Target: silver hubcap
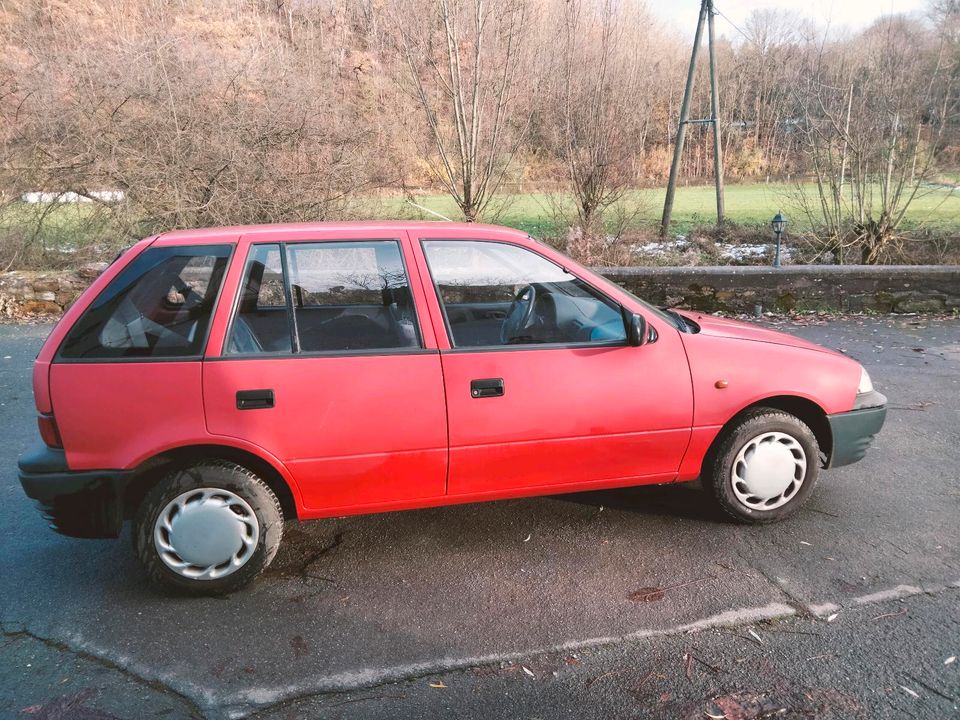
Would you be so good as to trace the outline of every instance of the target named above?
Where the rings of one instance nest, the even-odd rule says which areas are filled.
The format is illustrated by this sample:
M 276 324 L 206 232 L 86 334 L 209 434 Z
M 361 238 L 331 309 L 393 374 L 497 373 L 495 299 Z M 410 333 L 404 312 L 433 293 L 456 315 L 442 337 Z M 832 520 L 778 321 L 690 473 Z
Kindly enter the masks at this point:
M 245 500 L 230 491 L 217 488 L 200 488 L 183 493 L 167 504 L 156 520 L 154 530 L 154 542 L 159 555 L 166 566 L 183 577 L 202 580 L 216 579 L 229 575 L 244 566 L 256 549 L 259 536 L 259 525 L 253 510 Z
M 754 510 L 772 510 L 789 502 L 801 488 L 806 474 L 807 462 L 803 448 L 797 440 L 791 436 L 780 432 L 766 432 L 748 441 L 738 453 L 732 469 L 732 486 L 734 494 L 741 503 Z

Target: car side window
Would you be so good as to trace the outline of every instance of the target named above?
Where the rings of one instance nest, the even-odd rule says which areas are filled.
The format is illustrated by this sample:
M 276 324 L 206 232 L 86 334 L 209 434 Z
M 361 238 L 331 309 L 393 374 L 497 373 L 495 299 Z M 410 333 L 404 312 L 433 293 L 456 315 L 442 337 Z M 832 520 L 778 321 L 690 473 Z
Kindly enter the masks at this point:
M 232 245 L 209 245 L 205 246 L 161 247 L 146 249 L 115 277 L 87 309 L 68 334 L 59 351 L 60 357 L 68 359 L 165 358 L 199 356 L 202 352 L 214 305 L 220 290 Z
M 331 242 L 253 245 L 244 277 L 240 301 L 226 350 L 231 354 L 309 352 L 331 352 L 401 348 L 416 348 L 421 346 L 413 300 L 399 245 L 395 240 L 380 241 Z
M 422 244 L 444 313 L 452 344 L 456 347 L 472 347 L 525 344 L 625 343 L 626 333 L 620 306 L 558 265 L 526 248 L 494 241 L 425 240 Z
M 291 316 L 286 301 L 281 256 L 281 246 L 277 244 L 252 245 L 246 265 L 239 304 L 231 326 L 230 337 L 226 352 L 233 354 L 291 352 Z

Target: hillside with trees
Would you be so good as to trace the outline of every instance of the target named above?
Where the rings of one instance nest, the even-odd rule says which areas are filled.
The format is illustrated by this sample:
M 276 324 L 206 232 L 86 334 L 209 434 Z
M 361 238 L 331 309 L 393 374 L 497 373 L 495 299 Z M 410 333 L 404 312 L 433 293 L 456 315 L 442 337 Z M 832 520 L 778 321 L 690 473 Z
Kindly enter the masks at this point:
M 422 196 L 445 195 L 458 219 L 498 221 L 516 197 L 536 192 L 545 235 L 588 262 L 621 261 L 625 239 L 650 232 L 650 196 L 637 191 L 665 184 L 691 43 L 640 3 L 609 0 L 179 0 L 0 0 L 0 269 L 55 266 L 107 255 L 136 238 L 177 227 L 419 214 Z M 903 259 L 905 240 L 957 243 L 960 221 L 960 175 L 960 1 L 934 0 L 921 15 L 883 17 L 859 32 L 829 30 L 812 17 L 778 11 L 756 11 L 741 28 L 721 18 L 718 52 L 721 136 L 728 183 L 780 183 L 805 224 L 811 258 L 874 263 Z M 709 182 L 713 171 L 711 136 L 706 125 L 689 129 L 680 176 L 688 183 Z M 929 206 L 958 214 L 931 231 L 909 208 L 933 192 Z M 701 63 L 690 116 L 709 117 L 709 83 Z M 86 199 L 69 212 L 55 199 L 66 192 Z M 39 191 L 47 200 L 28 204 L 23 196 Z M 736 223 L 718 232 L 737 236 Z

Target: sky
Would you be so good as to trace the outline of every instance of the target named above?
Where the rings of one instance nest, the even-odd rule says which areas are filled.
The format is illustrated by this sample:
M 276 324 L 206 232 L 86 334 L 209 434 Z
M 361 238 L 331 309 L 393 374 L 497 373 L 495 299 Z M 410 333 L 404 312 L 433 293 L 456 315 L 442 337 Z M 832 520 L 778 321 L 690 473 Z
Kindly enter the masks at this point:
M 922 10 L 927 6 L 927 0 L 714 0 L 715 8 L 740 27 L 751 12 L 756 9 L 769 8 L 797 11 L 816 20 L 821 25 L 826 25 L 828 21 L 831 27 L 846 26 L 854 30 L 864 27 L 880 16 Z M 683 33 L 693 37 L 701 0 L 650 0 L 649 6 L 654 12 Z M 718 17 L 717 32 L 731 38 L 737 33 L 723 18 Z

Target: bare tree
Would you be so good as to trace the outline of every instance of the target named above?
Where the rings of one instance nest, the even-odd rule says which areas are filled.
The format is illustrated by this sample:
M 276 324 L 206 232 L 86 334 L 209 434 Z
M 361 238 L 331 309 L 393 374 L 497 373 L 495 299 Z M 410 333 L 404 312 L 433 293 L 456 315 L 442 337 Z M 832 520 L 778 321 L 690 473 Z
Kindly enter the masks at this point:
M 563 165 L 566 185 L 573 197 L 577 230 L 568 249 L 586 262 L 595 262 L 607 244 L 605 220 L 611 220 L 609 212 L 637 182 L 634 159 L 642 154 L 650 124 L 649 95 L 650 63 L 646 49 L 651 18 L 643 11 L 612 0 L 569 0 L 555 10 L 553 22 L 559 46 L 554 54 L 556 64 L 545 84 L 543 118 L 545 142 Z M 613 235 L 618 236 L 632 213 L 617 213 Z
M 805 46 L 806 24 L 797 12 L 767 9 L 753 11 L 744 24 L 745 36 L 737 47 L 728 46 L 723 53 L 720 82 L 725 92 L 721 126 L 724 130 L 725 171 L 732 176 L 747 177 L 778 175 L 794 171 L 798 148 L 793 123 L 801 114 L 794 91 Z
M 518 0 L 491 2 L 484 0 L 433 0 L 408 2 L 400 1 L 392 8 L 406 69 L 401 78 L 423 115 L 434 152 L 428 161 L 435 176 L 469 222 L 478 220 L 490 204 L 518 150 L 530 122 L 530 112 L 518 112 L 518 97 L 530 84 L 522 70 L 530 68 L 524 61 L 529 52 L 529 3 Z
M 940 39 L 943 45 L 943 74 L 945 81 L 940 85 L 943 94 L 944 124 L 941 146 L 938 150 L 938 160 L 946 166 L 955 168 L 960 166 L 960 0 L 933 0 L 930 4 L 930 19 L 940 32 Z
M 879 263 L 897 235 L 912 200 L 925 191 L 944 129 L 950 93 L 944 64 L 944 42 L 929 42 L 926 28 L 901 16 L 880 20 L 858 37 L 857 42 L 825 44 L 811 59 L 809 80 L 797 89 L 805 112 L 803 127 L 807 160 L 816 182 L 817 194 L 812 200 L 799 190 L 797 196 L 816 226 L 822 228 L 826 245 L 842 263 L 846 247 L 860 247 L 862 263 Z

